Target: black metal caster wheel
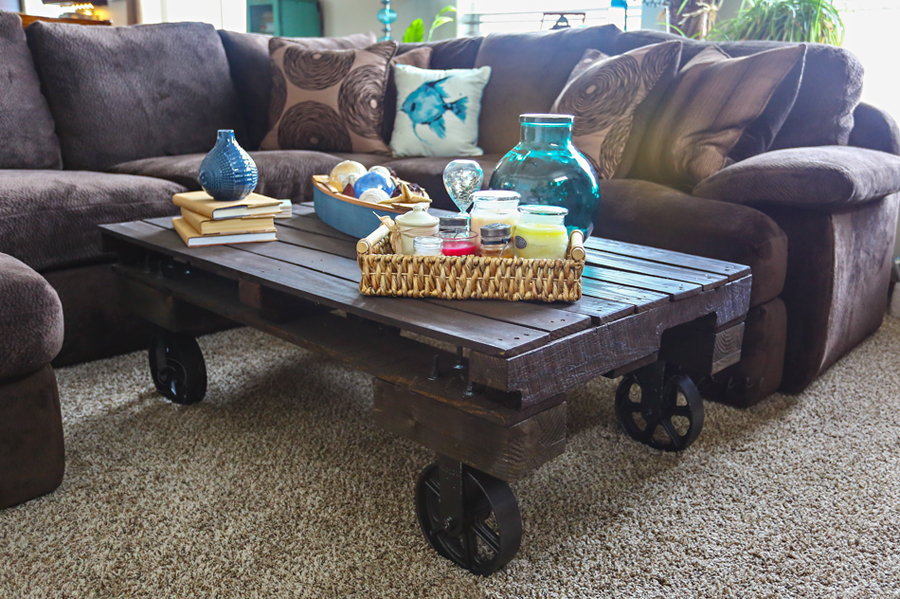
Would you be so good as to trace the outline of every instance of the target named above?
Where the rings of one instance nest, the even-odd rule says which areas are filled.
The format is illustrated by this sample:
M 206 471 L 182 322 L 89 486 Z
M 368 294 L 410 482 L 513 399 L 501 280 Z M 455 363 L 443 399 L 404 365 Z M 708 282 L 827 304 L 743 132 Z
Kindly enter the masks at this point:
M 522 528 L 521 516 L 515 496 L 507 483 L 485 473 L 466 467 L 462 467 L 462 523 L 457 523 L 442 515 L 440 470 L 436 462 L 423 469 L 416 486 L 416 513 L 424 535 L 431 547 L 444 557 L 475 574 L 486 576 L 505 565 L 515 556 L 521 542 Z
M 637 373 L 624 376 L 618 387 L 615 399 L 615 411 L 622 429 L 634 439 L 656 449 L 667 451 L 683 451 L 696 440 L 702 429 L 704 418 L 703 403 L 696 386 L 688 376 L 676 375 L 668 378 L 660 393 L 659 386 L 642 380 Z
M 194 338 L 190 335 L 165 332 L 158 332 L 151 340 L 149 351 L 149 363 L 154 385 L 159 393 L 173 402 L 180 404 L 193 404 L 199 402 L 204 398 L 207 387 L 207 376 L 205 362 L 199 346 Z

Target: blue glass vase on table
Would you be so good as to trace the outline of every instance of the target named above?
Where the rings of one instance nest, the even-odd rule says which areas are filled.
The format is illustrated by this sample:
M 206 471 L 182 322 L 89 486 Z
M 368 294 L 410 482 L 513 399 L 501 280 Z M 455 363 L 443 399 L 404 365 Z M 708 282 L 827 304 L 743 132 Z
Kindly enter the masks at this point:
M 490 189 L 515 191 L 521 195 L 521 204 L 532 205 L 559 206 L 568 209 L 568 214 L 565 221 L 569 232 L 578 227 L 588 237 L 593 229 L 593 221 L 600 203 L 600 192 L 597 177 L 590 163 L 575 147 L 572 141 L 573 116 L 560 114 L 524 114 L 519 117 L 521 129 L 520 142 L 501 159 L 494 169 L 489 185 Z

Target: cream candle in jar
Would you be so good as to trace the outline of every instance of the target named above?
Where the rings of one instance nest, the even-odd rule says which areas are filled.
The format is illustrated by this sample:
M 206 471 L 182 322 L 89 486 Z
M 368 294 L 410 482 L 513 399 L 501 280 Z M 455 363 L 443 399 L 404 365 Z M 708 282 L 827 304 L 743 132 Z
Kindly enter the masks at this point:
M 537 259 L 564 259 L 568 245 L 568 236 L 564 221 L 568 212 L 567 208 L 539 205 L 522 205 L 520 209 L 520 219 L 515 231 L 514 241 L 516 256 L 520 258 Z
M 396 217 L 395 221 L 399 228 L 401 244 L 401 253 L 405 255 L 414 255 L 414 238 L 422 236 L 435 236 L 438 232 L 439 219 L 427 213 L 425 206 L 421 202 L 414 205 L 412 210 Z
M 478 234 L 483 226 L 494 223 L 502 223 L 510 225 L 514 232 L 519 219 L 518 204 L 521 196 L 517 192 L 502 190 L 485 190 L 472 193 L 473 205 L 470 219 L 470 228 L 472 232 Z M 476 240 L 476 244 L 480 244 L 480 234 Z

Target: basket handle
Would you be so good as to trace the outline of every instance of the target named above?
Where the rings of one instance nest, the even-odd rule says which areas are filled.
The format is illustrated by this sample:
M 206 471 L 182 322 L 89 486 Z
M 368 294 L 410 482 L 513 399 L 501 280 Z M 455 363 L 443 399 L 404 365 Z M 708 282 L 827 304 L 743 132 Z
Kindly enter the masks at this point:
M 586 257 L 586 253 L 584 247 L 584 234 L 580 229 L 575 229 L 570 233 L 569 245 L 567 253 L 570 259 L 577 261 L 583 261 Z
M 380 225 L 379 228 L 365 238 L 359 240 L 356 247 L 358 254 L 366 254 L 379 245 L 390 233 L 390 231 L 386 225 Z

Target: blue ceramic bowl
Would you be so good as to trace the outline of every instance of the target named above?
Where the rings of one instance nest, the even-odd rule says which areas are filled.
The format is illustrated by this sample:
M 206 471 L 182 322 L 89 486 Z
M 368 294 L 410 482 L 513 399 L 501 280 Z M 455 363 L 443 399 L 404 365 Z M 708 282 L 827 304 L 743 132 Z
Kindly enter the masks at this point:
M 325 223 L 343 233 L 359 239 L 366 237 L 378 228 L 382 224 L 377 216 L 389 216 L 394 219 L 399 215 L 407 212 L 409 208 L 397 208 L 386 206 L 382 208 L 373 208 L 372 204 L 360 201 L 343 195 L 335 194 L 325 183 L 327 176 L 314 176 L 314 208 L 317 216 Z

